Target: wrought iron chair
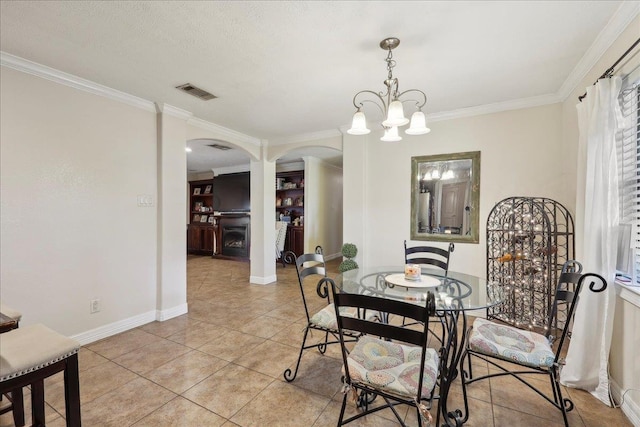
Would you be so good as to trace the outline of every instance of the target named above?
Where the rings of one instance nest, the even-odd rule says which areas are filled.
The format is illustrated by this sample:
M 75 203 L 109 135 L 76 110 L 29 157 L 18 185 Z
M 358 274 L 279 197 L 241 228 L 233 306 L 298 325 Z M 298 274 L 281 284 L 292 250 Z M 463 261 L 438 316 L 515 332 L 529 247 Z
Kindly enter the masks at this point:
M 444 249 L 430 246 L 421 246 L 407 247 L 407 240 L 404 241 L 405 255 L 405 264 L 416 264 L 439 268 L 445 271 L 445 276 L 448 272 L 449 266 L 450 254 L 454 251 L 455 247 L 453 243 L 450 243 L 448 249 Z
M 287 368 L 284 373 L 285 380 L 291 382 L 296 378 L 304 350 L 316 347 L 322 355 L 326 352 L 327 345 L 339 343 L 337 322 L 327 283 L 322 280 L 326 277 L 326 269 L 322 249 L 319 245 L 313 253 L 302 254 L 298 257 L 291 251 L 286 252 L 284 256 L 287 263 L 295 263 L 304 308 L 307 321 L 299 355 L 295 369 Z M 320 276 L 316 288 L 317 295 L 326 301 L 326 306 L 314 314 L 310 314 L 309 309 L 308 291 L 305 290 L 305 279 L 313 275 Z M 312 329 L 324 333 L 324 339 L 314 344 L 308 344 L 307 340 Z M 347 332 L 352 341 L 356 341 L 360 334 Z M 350 313 L 350 315 L 357 315 L 357 313 Z
M 424 306 L 402 301 L 391 300 L 369 295 L 341 293 L 329 277 L 321 280 L 331 284 L 343 358 L 343 369 L 344 393 L 338 426 L 344 425 L 369 414 L 389 407 L 402 427 L 406 425 L 394 406 L 404 404 L 416 407 L 418 422 L 421 427 L 424 421 L 431 424 L 431 416 L 429 410 L 433 401 L 433 391 L 437 381 L 439 369 L 439 356 L 436 350 L 427 347 L 428 337 L 430 332 L 427 326 L 429 317 L 435 314 L 435 299 L 433 294 L 429 292 Z M 408 318 L 423 326 L 417 329 L 377 322 L 345 315 L 342 312 L 347 309 L 368 312 L 385 312 Z M 358 401 L 362 411 L 348 419 L 344 419 L 346 404 L 350 393 L 359 393 Z M 357 332 L 363 334 L 353 348 L 349 350 L 346 345 L 348 333 Z M 368 396 L 378 396 L 384 398 L 385 404 L 373 407 L 368 404 L 373 401 Z
M 606 280 L 600 275 L 593 273 L 582 274 L 582 266 L 579 262 L 570 260 L 564 264 L 556 289 L 554 300 L 543 328 L 539 333 L 532 330 L 525 330 L 480 318 L 476 319 L 469 331 L 467 345 L 462 357 L 461 367 L 467 358 L 468 372 L 463 370 L 462 375 L 463 393 L 466 414 L 464 422 L 468 416 L 467 397 L 467 386 L 477 381 L 507 375 L 512 376 L 530 388 L 562 412 L 564 424 L 568 427 L 567 413 L 574 408 L 572 400 L 563 397 L 559 378 L 561 366 L 565 363 L 562 357 L 563 347 L 569 337 L 580 292 L 585 280 L 590 279 L 589 290 L 600 293 L 607 288 Z M 553 392 L 552 397 L 537 388 L 523 376 L 532 374 L 549 375 Z M 476 357 L 487 362 L 500 371 L 473 378 L 471 357 Z M 501 360 L 517 365 L 517 369 L 501 364 Z M 596 282 L 600 282 L 601 287 L 597 287 Z
M 428 246 L 419 246 L 407 247 L 407 240 L 404 241 L 405 259 L 405 264 L 416 264 L 430 268 L 435 267 L 444 270 L 445 278 L 448 274 L 450 255 L 454 251 L 455 247 L 454 243 L 450 243 L 447 249 L 443 249 L 438 247 Z M 445 326 L 441 318 L 432 318 L 432 323 L 439 323 L 441 326 L 441 332 L 439 336 L 434 334 L 441 344 L 444 343 L 445 331 Z M 403 325 L 407 326 L 406 319 L 403 319 Z

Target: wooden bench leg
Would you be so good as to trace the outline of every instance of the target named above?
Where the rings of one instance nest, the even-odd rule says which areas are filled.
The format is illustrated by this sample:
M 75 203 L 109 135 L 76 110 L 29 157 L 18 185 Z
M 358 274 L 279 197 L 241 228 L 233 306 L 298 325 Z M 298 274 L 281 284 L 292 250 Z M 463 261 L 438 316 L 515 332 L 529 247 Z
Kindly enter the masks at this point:
M 24 407 L 23 388 L 21 387 L 16 389 L 11 392 L 11 398 L 14 423 L 16 427 L 21 427 L 25 425 L 24 411 Z
M 79 382 L 78 353 L 77 353 L 67 358 L 66 367 L 64 371 L 65 393 L 65 404 L 67 427 L 81 427 L 81 421 L 80 399 Z
M 45 426 L 46 424 L 45 418 L 44 391 L 44 381 L 42 378 L 35 381 L 31 384 L 32 410 L 32 426 Z

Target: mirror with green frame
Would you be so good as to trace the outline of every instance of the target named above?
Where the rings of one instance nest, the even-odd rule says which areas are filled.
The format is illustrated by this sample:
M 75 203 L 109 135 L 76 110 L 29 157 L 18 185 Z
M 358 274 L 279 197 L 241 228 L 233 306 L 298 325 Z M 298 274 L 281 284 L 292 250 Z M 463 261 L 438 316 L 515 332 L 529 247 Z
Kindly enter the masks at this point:
M 479 204 L 480 182 L 480 151 L 412 157 L 411 206 L 411 239 L 416 240 L 479 243 Z

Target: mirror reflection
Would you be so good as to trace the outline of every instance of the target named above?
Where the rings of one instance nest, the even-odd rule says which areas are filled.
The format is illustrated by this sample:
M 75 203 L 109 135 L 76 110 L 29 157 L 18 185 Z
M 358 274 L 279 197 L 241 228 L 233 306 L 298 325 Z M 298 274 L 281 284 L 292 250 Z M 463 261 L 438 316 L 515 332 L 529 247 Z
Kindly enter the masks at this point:
M 480 159 L 480 152 L 469 152 L 430 156 L 412 157 L 412 194 L 411 239 L 418 240 L 456 241 L 474 243 L 478 242 L 479 173 Z

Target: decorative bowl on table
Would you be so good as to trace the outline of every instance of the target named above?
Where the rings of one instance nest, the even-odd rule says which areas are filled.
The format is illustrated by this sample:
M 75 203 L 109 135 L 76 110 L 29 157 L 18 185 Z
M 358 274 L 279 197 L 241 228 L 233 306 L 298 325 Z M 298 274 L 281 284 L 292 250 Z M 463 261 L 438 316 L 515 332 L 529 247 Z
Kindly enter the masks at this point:
M 420 265 L 414 264 L 406 264 L 405 267 L 404 276 L 406 280 L 413 281 L 420 281 L 421 279 L 421 269 Z

